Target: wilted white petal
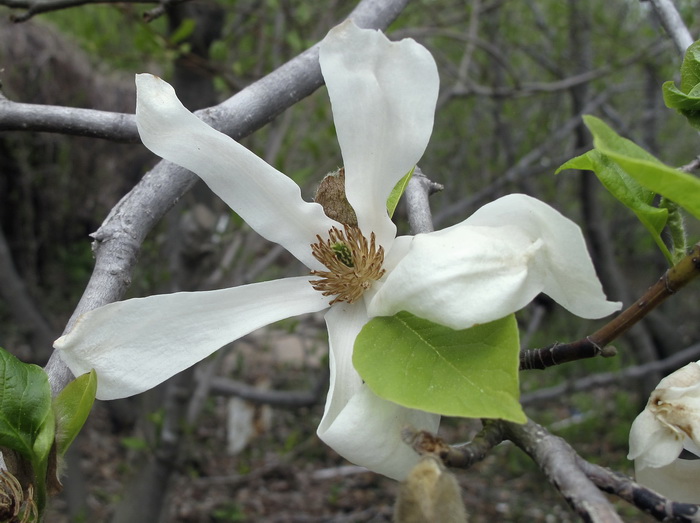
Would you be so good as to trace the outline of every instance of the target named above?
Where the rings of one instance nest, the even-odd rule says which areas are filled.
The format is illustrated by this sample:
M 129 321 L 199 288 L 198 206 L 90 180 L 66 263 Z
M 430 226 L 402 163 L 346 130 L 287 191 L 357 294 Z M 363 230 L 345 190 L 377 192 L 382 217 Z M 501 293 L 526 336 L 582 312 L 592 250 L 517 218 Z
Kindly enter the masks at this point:
M 635 461 L 636 480 L 641 484 L 674 501 L 689 503 L 700 504 L 700 463 L 700 459 L 691 460 L 677 459 L 668 465 L 658 468 L 647 467 L 642 469 L 638 468 Z
M 320 265 L 311 254 L 309 245 L 316 241 L 316 235 L 330 229 L 336 223 L 325 216 L 320 205 L 302 200 L 300 190 L 296 183 L 231 138 L 211 128 L 184 107 L 169 84 L 152 74 L 140 74 L 136 76 L 137 92 L 136 121 L 143 144 L 156 154 L 195 173 L 258 233 L 269 240 L 280 244 L 310 268 L 319 269 Z
M 356 212 L 360 228 L 367 233 L 374 231 L 380 244 L 385 245 L 395 236 L 395 229 L 386 212 L 386 202 L 390 192 L 399 179 L 410 171 L 422 156 L 431 135 L 439 84 L 438 72 L 434 59 L 424 47 L 409 39 L 392 43 L 380 31 L 360 29 L 348 21 L 331 30 L 320 46 L 320 63 L 331 101 L 338 139 L 341 147 L 346 176 L 346 196 Z
M 418 459 L 417 454 L 401 440 L 400 432 L 407 425 L 435 433 L 439 424 L 439 416 L 405 408 L 377 397 L 362 381 L 352 365 L 352 354 L 355 338 L 368 319 L 362 305 L 358 303 L 353 305 L 342 304 L 333 306 L 326 315 L 329 334 L 331 379 L 329 391 L 323 418 L 318 429 L 319 438 L 349 461 L 396 479 L 403 479 Z
M 372 316 L 392 315 L 402 310 L 455 329 L 461 329 L 501 318 L 525 306 L 542 290 L 545 277 L 540 260 L 541 241 L 531 241 L 512 227 L 468 227 L 464 226 L 415 236 L 408 252 L 389 275 L 368 305 L 368 313 Z
M 520 194 L 510 194 L 483 206 L 463 223 L 472 226 L 499 226 L 509 224 L 517 227 L 533 242 L 541 238 L 545 280 L 542 291 L 571 312 L 581 317 L 590 319 L 604 317 L 622 308 L 620 303 L 607 301 L 589 255 L 581 230 L 576 224 L 545 203 L 531 197 Z
M 637 470 L 641 470 L 646 467 L 659 467 L 667 465 L 676 459 L 682 451 L 683 445 L 682 438 L 660 422 L 654 414 L 647 408 L 634 421 L 630 431 L 628 459 L 635 460 Z
M 647 406 L 633 422 L 630 432 L 628 459 L 634 459 L 636 469 L 640 471 L 647 467 L 656 468 L 665 466 L 677 459 L 684 447 L 697 455 L 700 448 L 700 364 L 693 362 L 662 379 L 650 396 Z
M 87 313 L 80 317 L 71 332 L 57 340 L 54 346 L 60 351 L 60 356 L 76 377 L 95 368 L 98 379 L 98 399 L 108 400 L 135 395 L 153 387 L 210 355 L 216 350 L 256 329 L 276 321 L 301 314 L 320 311 L 326 308 L 329 300 L 313 289 L 309 283 L 310 277 L 297 277 L 212 291 L 186 292 L 140 298 L 110 304 Z

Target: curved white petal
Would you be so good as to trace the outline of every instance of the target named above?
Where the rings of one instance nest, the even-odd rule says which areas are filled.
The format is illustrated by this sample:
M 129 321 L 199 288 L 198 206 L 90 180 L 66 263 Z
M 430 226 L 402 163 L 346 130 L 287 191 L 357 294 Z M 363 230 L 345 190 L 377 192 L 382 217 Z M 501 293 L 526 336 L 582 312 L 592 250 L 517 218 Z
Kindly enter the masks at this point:
M 144 145 L 156 154 L 197 174 L 220 197 L 255 230 L 264 237 L 283 246 L 296 257 L 310 268 L 322 268 L 311 254 L 310 244 L 316 242 L 316 235 L 326 232 L 336 223 L 325 216 L 320 205 L 306 202 L 301 198 L 300 189 L 293 180 L 281 173 L 231 138 L 211 128 L 184 107 L 168 83 L 151 74 L 137 74 L 136 78 L 137 92 L 136 118 L 138 130 Z
M 364 384 L 359 392 L 354 395 L 342 411 L 320 436 L 323 441 L 348 460 L 376 472 L 400 481 L 404 479 L 419 460 L 419 455 L 401 440 L 401 432 L 404 427 L 409 426 L 434 433 L 438 428 L 441 416 L 421 411 L 405 408 L 377 396 Z
M 352 354 L 355 338 L 368 319 L 363 306 L 359 303 L 352 305 L 340 304 L 332 307 L 326 315 L 330 345 L 331 383 L 323 418 L 318 429 L 319 437 L 337 452 L 350 461 L 392 478 L 402 480 L 418 460 L 418 455 L 401 440 L 401 431 L 407 424 L 419 429 L 435 432 L 439 424 L 439 416 L 402 407 L 377 397 L 362 381 L 352 365 Z
M 685 460 L 677 459 L 665 467 L 655 468 L 647 467 L 638 469 L 635 461 L 636 481 L 674 501 L 689 503 L 700 504 L 700 467 L 700 460 Z
M 433 56 L 422 46 L 409 38 L 393 44 L 380 31 L 360 29 L 348 21 L 331 30 L 320 46 L 320 63 L 331 101 L 337 134 L 342 152 L 346 176 L 346 194 L 357 215 L 360 228 L 367 233 L 374 231 L 380 244 L 385 245 L 395 236 L 396 230 L 386 212 L 386 201 L 395 184 L 414 167 L 423 154 L 431 135 L 439 84 L 437 68 Z
M 483 206 L 463 223 L 472 226 L 493 226 L 510 225 L 517 226 L 533 241 L 538 238 L 543 241 L 543 250 L 545 279 L 542 291 L 571 312 L 581 317 L 591 319 L 604 317 L 621 308 L 621 303 L 607 301 L 589 255 L 581 230 L 576 224 L 545 203 L 523 194 L 511 194 Z
M 368 305 L 369 316 L 386 316 L 405 310 L 418 316 L 455 329 L 461 329 L 501 318 L 523 307 L 542 290 L 545 278 L 540 262 L 541 241 L 532 242 L 513 228 L 468 227 L 463 226 L 415 236 L 408 252 L 386 279 Z
M 279 320 L 305 313 L 316 312 L 326 308 L 329 300 L 311 287 L 308 277 L 297 277 L 212 291 L 186 292 L 133 299 L 110 304 L 82 315 L 69 333 L 56 341 L 54 346 L 60 351 L 60 356 L 76 377 L 95 368 L 98 379 L 98 399 L 107 400 L 130 396 L 147 390 L 205 358 L 223 346 L 258 328 Z

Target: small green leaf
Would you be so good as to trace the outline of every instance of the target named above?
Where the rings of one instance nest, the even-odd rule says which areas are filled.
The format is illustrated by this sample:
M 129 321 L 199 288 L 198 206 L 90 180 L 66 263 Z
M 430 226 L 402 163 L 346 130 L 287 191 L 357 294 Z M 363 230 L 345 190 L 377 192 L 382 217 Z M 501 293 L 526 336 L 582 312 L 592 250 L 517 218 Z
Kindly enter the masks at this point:
M 671 81 L 664 83 L 662 88 L 664 99 L 667 107 L 676 109 L 680 113 L 687 118 L 689 123 L 695 128 L 700 129 L 700 41 L 692 44 L 686 51 L 681 69 L 681 82 L 680 89 Z
M 4 349 L 0 349 L 0 445 L 15 450 L 33 462 L 45 459 L 50 449 L 48 441 L 53 439 L 53 431 L 51 405 L 51 392 L 46 373 L 38 366 L 22 362 Z
M 700 218 L 700 179 L 665 165 L 649 153 L 629 140 L 621 137 L 601 120 L 591 116 L 584 116 L 584 122 L 593 135 L 595 148 L 601 153 L 615 162 L 628 174 L 645 187 L 669 199 L 682 207 L 696 218 Z
M 405 191 L 408 184 L 414 172 L 415 166 L 398 182 L 392 190 L 387 200 L 387 210 L 390 217 L 392 217 L 400 199 L 402 195 Z
M 556 173 L 566 169 L 575 169 L 593 171 L 609 192 L 622 203 L 635 213 L 638 218 L 647 229 L 658 246 L 668 260 L 672 263 L 672 256 L 660 235 L 667 222 L 668 210 L 655 207 L 651 204 L 655 196 L 654 192 L 643 187 L 616 163 L 595 149 L 570 160 L 557 169 Z
M 71 382 L 58 394 L 53 403 L 53 407 L 56 418 L 56 440 L 58 456 L 63 456 L 83 426 L 91 410 L 96 395 L 97 381 L 96 372 L 92 371 L 77 378 Z
M 364 327 L 356 339 L 353 356 L 354 367 L 373 392 L 381 397 L 407 407 L 445 415 L 473 418 L 497 418 L 523 423 L 527 421 L 519 402 L 518 368 L 519 364 L 519 346 L 517 325 L 513 315 L 490 323 L 463 330 L 453 330 L 403 311 L 393 316 L 372 318 Z

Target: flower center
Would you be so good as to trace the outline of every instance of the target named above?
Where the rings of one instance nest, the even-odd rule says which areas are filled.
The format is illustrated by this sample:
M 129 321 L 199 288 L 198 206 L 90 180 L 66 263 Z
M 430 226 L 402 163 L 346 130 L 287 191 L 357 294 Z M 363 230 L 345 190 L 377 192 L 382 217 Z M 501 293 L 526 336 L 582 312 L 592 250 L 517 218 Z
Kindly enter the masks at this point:
M 371 233 L 369 241 L 362 234 L 358 227 L 345 225 L 343 230 L 333 227 L 329 232 L 329 238 L 325 241 L 317 234 L 318 242 L 311 245 L 313 256 L 326 267 L 329 271 L 311 271 L 312 275 L 319 276 L 321 279 L 309 281 L 313 288 L 319 291 L 325 296 L 336 295 L 329 305 L 342 301 L 353 303 L 358 300 L 370 286 L 372 282 L 381 278 L 385 272 L 382 266 L 384 259 L 384 248 L 375 246 L 375 234 Z

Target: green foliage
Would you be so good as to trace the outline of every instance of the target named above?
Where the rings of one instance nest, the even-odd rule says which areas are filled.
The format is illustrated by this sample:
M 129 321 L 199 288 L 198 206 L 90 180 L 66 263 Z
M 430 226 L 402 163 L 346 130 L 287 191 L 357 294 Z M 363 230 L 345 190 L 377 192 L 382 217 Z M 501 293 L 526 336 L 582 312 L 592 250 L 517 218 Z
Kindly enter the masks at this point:
M 499 418 L 517 422 L 525 422 L 525 416 L 520 407 L 518 381 L 519 349 L 517 324 L 513 315 L 490 323 L 458 331 L 431 322 L 403 311 L 391 317 L 376 317 L 366 324 L 356 339 L 353 356 L 354 367 L 376 395 L 404 406 L 445 415 L 472 418 Z
M 655 193 L 644 188 L 629 175 L 616 163 L 598 150 L 594 149 L 584 154 L 570 160 L 557 169 L 556 173 L 568 169 L 590 170 L 594 172 L 608 191 L 627 207 L 632 210 L 647 229 L 663 254 L 670 262 L 672 257 L 661 236 L 668 219 L 668 210 L 655 207 L 653 204 Z
M 167 31 L 167 20 L 162 17 L 147 24 L 143 19 L 142 14 L 131 6 L 85 5 L 79 9 L 55 11 L 44 15 L 47 20 L 77 40 L 81 47 L 92 55 L 99 56 L 109 64 L 118 68 L 131 71 L 141 69 L 145 57 L 161 64 L 167 63 L 166 50 L 168 46 Z
M 55 423 L 51 403 L 51 391 L 47 375 L 39 366 L 23 363 L 4 349 L 0 349 L 0 446 L 9 448 L 19 453 L 31 467 L 34 475 L 34 488 L 38 510 L 42 511 L 45 504 L 47 475 L 51 450 L 54 440 Z
M 35 365 L 25 364 L 4 349 L 0 349 L 0 389 L 1 393 L 0 426 L 0 445 L 11 448 L 30 460 L 42 460 L 47 458 L 50 448 L 46 449 L 45 433 L 49 432 L 52 439 L 53 431 L 51 405 L 51 392 L 47 376 L 41 368 Z
M 700 41 L 692 44 L 686 51 L 681 70 L 681 82 L 680 89 L 675 85 L 673 81 L 668 81 L 663 84 L 663 96 L 667 107 L 676 109 L 681 114 L 686 117 L 689 123 L 697 129 L 700 129 Z
M 55 399 L 53 405 L 56 421 L 56 442 L 58 455 L 63 456 L 83 426 L 90 412 L 95 399 L 97 384 L 97 375 L 93 369 L 91 372 L 83 375 L 69 383 L 58 395 Z
M 601 120 L 592 116 L 584 116 L 584 121 L 594 138 L 594 150 L 564 164 L 559 170 L 567 168 L 583 168 L 593 170 L 610 192 L 624 204 L 634 211 L 653 236 L 655 240 L 671 264 L 684 255 L 685 237 L 682 220 L 676 216 L 669 221 L 669 207 L 658 209 L 650 205 L 655 193 L 667 198 L 696 217 L 700 219 L 700 179 L 665 165 L 649 153 L 629 140 L 620 136 Z M 674 252 L 670 253 L 661 240 L 660 233 L 665 224 L 671 230 L 671 236 L 674 240 Z M 678 213 L 674 207 L 673 212 Z

